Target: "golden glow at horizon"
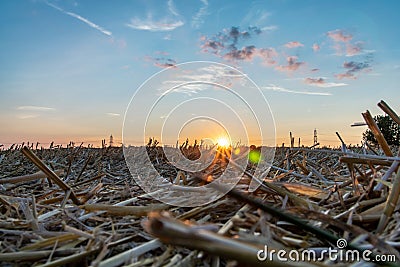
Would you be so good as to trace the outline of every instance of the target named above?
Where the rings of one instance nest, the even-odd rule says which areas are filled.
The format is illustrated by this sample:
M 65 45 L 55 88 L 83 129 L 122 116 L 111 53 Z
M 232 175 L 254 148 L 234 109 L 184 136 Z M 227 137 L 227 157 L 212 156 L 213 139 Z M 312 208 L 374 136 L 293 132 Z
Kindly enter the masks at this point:
M 225 137 L 220 137 L 217 139 L 217 143 L 219 147 L 228 148 L 230 147 L 230 142 L 229 138 Z

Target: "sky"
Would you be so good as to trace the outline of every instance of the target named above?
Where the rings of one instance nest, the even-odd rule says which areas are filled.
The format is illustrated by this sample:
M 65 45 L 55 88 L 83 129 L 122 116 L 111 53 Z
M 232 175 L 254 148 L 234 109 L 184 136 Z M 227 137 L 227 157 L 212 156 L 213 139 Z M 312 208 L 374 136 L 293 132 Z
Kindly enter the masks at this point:
M 313 131 L 317 128 L 318 140 L 322 145 L 339 146 L 340 142 L 334 133 L 338 131 L 347 144 L 359 144 L 365 127 L 350 127 L 352 123 L 363 121 L 361 113 L 368 109 L 374 115 L 383 114 L 376 105 L 382 98 L 399 114 L 400 52 L 399 16 L 400 2 L 371 0 L 359 1 L 311 1 L 281 0 L 259 1 L 174 0 L 160 1 L 74 1 L 6 0 L 0 2 L 2 13 L 0 20 L 0 144 L 8 145 L 25 141 L 47 144 L 53 141 L 57 143 L 83 142 L 97 145 L 112 134 L 116 143 L 122 140 L 123 124 L 143 131 L 140 123 L 132 125 L 136 115 L 131 109 L 130 103 L 140 103 L 149 108 L 162 93 L 155 83 L 146 83 L 151 76 L 161 84 L 180 81 L 188 62 L 204 61 L 227 65 L 242 73 L 242 80 L 249 79 L 256 84 L 262 95 L 257 93 L 249 94 L 248 99 L 254 105 L 261 105 L 266 98 L 267 111 L 271 111 L 275 129 L 276 144 L 289 144 L 289 132 L 304 145 L 313 144 Z M 230 103 L 233 109 L 218 112 L 220 106 L 199 98 L 192 105 L 182 109 L 179 113 L 193 116 L 202 116 L 202 111 L 209 110 L 214 119 L 206 121 L 199 120 L 186 127 L 185 121 L 176 120 L 170 127 L 181 129 L 179 138 L 197 133 L 190 138 L 217 137 L 224 128 L 215 121 L 222 117 L 230 117 L 238 111 L 228 97 L 222 96 L 219 101 Z M 222 91 L 211 88 L 204 91 L 192 86 L 177 92 L 183 101 L 210 94 L 213 100 Z M 227 85 L 227 89 L 240 95 L 249 93 L 241 81 L 236 81 L 234 85 Z M 159 120 L 153 119 L 152 124 L 160 128 L 166 120 L 167 111 L 160 109 Z M 162 79 L 163 73 L 175 73 L 171 77 Z M 173 108 L 172 100 L 166 104 L 170 112 Z M 139 136 L 131 139 L 141 143 L 143 138 Z M 268 124 L 259 126 L 271 129 L 270 118 Z M 258 142 L 256 137 L 246 142 Z M 148 136 L 159 136 L 149 131 Z

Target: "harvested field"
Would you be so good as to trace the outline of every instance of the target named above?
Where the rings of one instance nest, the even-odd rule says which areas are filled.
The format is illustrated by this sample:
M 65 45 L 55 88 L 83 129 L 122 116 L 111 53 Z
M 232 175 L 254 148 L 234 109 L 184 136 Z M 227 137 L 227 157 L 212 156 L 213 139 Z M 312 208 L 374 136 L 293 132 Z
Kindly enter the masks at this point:
M 226 266 L 350 266 L 397 265 L 400 259 L 400 218 L 398 197 L 400 189 L 399 148 L 381 145 L 381 149 L 367 146 L 337 149 L 326 149 L 298 147 L 276 147 L 275 159 L 270 171 L 260 187 L 253 193 L 248 193 L 246 189 L 252 177 L 253 164 L 249 164 L 237 187 L 222 198 L 204 206 L 189 208 L 172 206 L 156 201 L 136 184 L 127 167 L 121 147 L 87 148 L 71 145 L 67 147 L 38 148 L 34 147 L 13 147 L 0 152 L 0 266 Z M 149 156 L 165 178 L 179 183 L 192 178 L 190 173 L 179 171 L 165 160 L 161 149 L 150 144 L 147 150 Z M 335 261 L 324 256 L 323 252 L 334 248 L 361 254 L 368 249 L 370 259 L 386 259 L 381 262 L 370 263 L 345 258 Z M 286 257 L 300 255 L 314 255 L 316 260 L 284 261 L 275 252 L 266 256 L 259 250 L 264 250 L 286 251 Z M 216 161 L 204 176 L 216 178 L 223 170 L 229 159 Z

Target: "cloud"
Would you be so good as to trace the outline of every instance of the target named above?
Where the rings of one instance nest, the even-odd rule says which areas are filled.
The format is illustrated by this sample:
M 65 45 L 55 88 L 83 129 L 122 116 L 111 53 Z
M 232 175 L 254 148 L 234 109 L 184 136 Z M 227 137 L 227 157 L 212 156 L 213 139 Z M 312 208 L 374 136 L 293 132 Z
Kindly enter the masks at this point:
M 261 59 L 263 64 L 268 65 L 276 64 L 276 58 L 278 55 L 277 51 L 273 48 L 258 48 L 253 45 L 248 45 L 238 48 L 239 43 L 248 41 L 255 36 L 260 34 L 264 31 L 256 26 L 252 26 L 242 30 L 238 27 L 232 27 L 224 30 L 211 37 L 202 36 L 200 39 L 202 42 L 201 48 L 203 52 L 214 54 L 228 61 L 250 61 L 257 57 Z
M 248 60 L 250 61 L 254 57 L 256 50 L 255 46 L 247 46 L 240 49 L 233 49 L 224 55 L 223 57 L 228 60 Z
M 278 29 L 278 26 L 274 25 L 269 25 L 271 26 L 265 26 L 261 28 L 261 31 L 264 32 L 269 31 L 273 31 Z
M 154 32 L 161 31 L 170 31 L 175 30 L 175 29 L 184 25 L 184 22 L 180 20 L 176 20 L 166 17 L 158 21 L 153 20 L 151 13 L 149 13 L 146 19 L 140 19 L 136 17 L 131 19 L 130 23 L 129 23 L 125 25 L 133 29 L 140 30 L 145 30 Z
M 155 57 L 147 56 L 143 59 L 145 59 L 145 61 L 152 62 L 154 66 L 156 66 L 162 68 L 176 67 L 176 63 L 177 63 L 174 59 L 170 58 L 162 57 Z M 167 52 L 159 51 L 155 53 L 166 56 L 168 56 L 168 54 Z
M 262 58 L 264 66 L 265 65 L 272 65 L 276 64 L 276 59 L 278 56 L 278 55 L 277 51 L 273 48 L 262 48 L 257 50 L 257 55 Z
M 168 58 L 169 59 L 156 59 L 156 63 L 155 61 L 154 65 L 161 68 L 163 68 L 176 67 L 176 61 L 172 59 Z
M 51 112 L 55 110 L 56 109 L 51 107 L 37 106 L 19 106 L 15 109 L 21 111 L 21 113 L 16 115 L 18 119 L 30 119 L 39 117 L 44 112 Z
M 37 114 L 21 114 L 17 115 L 17 118 L 20 119 L 30 119 L 39 117 L 39 115 Z
M 208 6 L 208 1 L 206 0 L 199 0 L 201 1 L 203 5 L 196 14 L 192 17 L 191 26 L 194 28 L 198 29 L 204 22 L 204 17 L 209 13 L 207 12 Z
M 319 45 L 316 43 L 314 43 L 312 47 L 313 51 L 316 52 L 320 50 L 320 45 Z
M 327 36 L 331 38 L 330 39 L 334 41 L 332 48 L 336 51 L 336 55 L 341 56 L 346 55 L 344 56 L 350 57 L 363 54 L 375 52 L 372 50 L 364 50 L 363 48 L 364 42 L 359 41 L 355 42 L 353 42 L 353 35 L 337 29 L 338 30 L 331 31 L 327 33 Z
M 173 91 L 187 94 L 191 95 L 210 88 L 214 89 L 218 89 L 222 86 L 229 88 L 236 83 L 242 83 L 245 76 L 233 70 L 230 67 L 213 65 L 205 67 L 200 67 L 192 71 L 183 73 L 184 74 L 179 75 L 179 80 L 172 78 L 169 80 L 163 81 L 163 86 L 159 90 L 161 94 L 165 94 L 169 92 L 173 87 Z M 209 86 L 205 85 L 207 84 L 212 84 Z
M 276 64 L 276 60 L 275 59 L 278 55 L 278 54 L 274 48 L 263 48 L 259 49 L 254 46 L 247 46 L 240 49 L 233 49 L 223 55 L 223 58 L 230 61 L 242 60 L 247 61 L 251 61 L 255 58 L 257 57 L 261 58 L 263 64 L 266 65 L 271 65 Z
M 349 34 L 342 30 L 338 29 L 335 29 L 337 30 L 327 32 L 327 36 L 331 38 L 333 41 L 338 42 L 342 42 L 346 43 L 353 39 L 353 35 Z
M 354 74 L 347 72 L 343 73 L 337 74 L 334 76 L 338 79 L 348 78 L 349 79 L 357 79 L 357 78 Z
M 202 46 L 202 50 L 205 52 L 210 52 L 215 54 L 219 54 L 221 50 L 225 49 L 225 47 L 223 43 L 219 41 L 211 40 L 205 40 L 203 45 Z
M 356 61 L 344 62 L 342 67 L 348 70 L 344 73 L 338 74 L 334 76 L 339 79 L 348 78 L 353 79 L 357 79 L 357 78 L 356 74 L 362 71 L 366 71 L 370 70 L 371 67 L 369 59 L 365 60 L 367 61 L 361 62 L 354 62 Z
M 287 57 L 287 65 L 281 65 L 276 67 L 277 70 L 287 72 L 293 72 L 297 70 L 303 65 L 306 63 L 304 62 L 297 62 L 297 59 L 299 59 L 295 56 L 291 56 Z
M 241 31 L 239 27 L 233 27 L 224 30 L 209 38 L 202 36 L 200 40 L 203 42 L 202 49 L 206 52 L 210 52 L 215 54 L 219 54 L 220 52 L 224 52 L 228 53 L 238 49 L 237 46 L 238 42 L 249 39 L 255 35 L 258 35 L 262 33 L 262 30 L 260 28 L 252 26 L 247 28 L 246 30 Z
M 118 117 L 122 114 L 109 112 L 104 114 L 108 115 L 106 116 L 114 117 Z
M 179 16 L 179 14 L 175 7 L 175 4 L 174 6 L 173 0 L 168 0 L 167 4 L 168 6 L 168 8 L 171 14 L 173 14 L 175 16 Z
M 370 67 L 370 64 L 367 62 L 357 62 L 351 61 L 349 62 L 344 62 L 343 67 L 347 69 L 349 69 L 350 72 L 358 72 L 362 70 L 366 69 Z
M 344 44 L 336 43 L 332 46 L 335 51 L 336 51 L 336 55 L 350 57 L 363 54 L 370 53 L 374 52 L 374 50 L 364 50 L 363 47 L 363 43 L 361 42 L 357 42 L 353 44 L 352 43 L 348 43 Z
M 296 91 L 288 89 L 271 84 L 269 86 L 265 86 L 260 89 L 262 89 L 275 91 L 280 92 L 297 94 L 314 95 L 325 96 L 329 96 L 333 94 L 329 93 L 323 92 L 318 92 L 300 91 Z
M 67 15 L 75 18 L 83 22 L 89 26 L 95 29 L 108 36 L 112 36 L 112 32 L 109 31 L 104 29 L 98 25 L 83 17 L 77 14 L 70 12 L 66 11 L 63 9 L 57 6 L 46 1 L 45 2 L 46 4 L 51 7 Z
M 308 78 L 304 79 L 304 81 L 305 83 L 310 85 L 319 87 L 324 88 L 338 87 L 342 86 L 346 86 L 348 84 L 344 83 L 336 83 L 332 82 L 328 83 L 324 78 Z
M 357 43 L 353 45 L 354 44 L 346 44 L 346 56 L 353 56 L 361 54 L 363 49 L 362 44 L 361 42 L 357 42 Z
M 293 42 L 289 42 L 284 45 L 285 47 L 290 48 L 302 47 L 305 46 L 301 43 L 297 41 L 291 41 Z
M 30 111 L 52 111 L 56 109 L 51 107 L 35 106 L 19 106 L 15 109 L 19 110 Z
M 263 9 L 264 7 L 265 6 L 261 3 L 253 2 L 252 3 L 248 5 L 252 7 L 250 9 L 244 17 L 239 24 L 240 25 L 251 25 L 259 27 L 263 32 L 272 31 L 277 29 L 278 27 L 274 25 L 265 26 L 269 17 L 271 16 L 271 13 Z

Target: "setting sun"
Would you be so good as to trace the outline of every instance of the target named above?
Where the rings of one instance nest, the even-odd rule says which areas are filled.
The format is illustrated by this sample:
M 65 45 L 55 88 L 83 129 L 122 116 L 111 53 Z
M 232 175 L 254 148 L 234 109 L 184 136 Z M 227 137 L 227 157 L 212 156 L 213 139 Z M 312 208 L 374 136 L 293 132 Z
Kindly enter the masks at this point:
M 224 137 L 219 137 L 217 140 L 217 142 L 218 146 L 222 147 L 227 148 L 230 146 L 230 142 L 228 138 Z

